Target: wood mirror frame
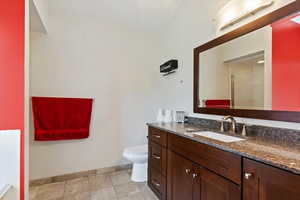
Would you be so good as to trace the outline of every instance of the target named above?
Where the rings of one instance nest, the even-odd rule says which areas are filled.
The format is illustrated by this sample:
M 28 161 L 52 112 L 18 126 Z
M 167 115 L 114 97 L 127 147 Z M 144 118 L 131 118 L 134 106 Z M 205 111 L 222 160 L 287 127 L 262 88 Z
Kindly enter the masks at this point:
M 200 53 L 212 48 L 216 47 L 222 44 L 237 38 L 246 34 L 264 27 L 274 22 L 283 18 L 299 11 L 300 9 L 300 0 L 296 0 L 296 1 L 289 4 L 262 17 L 254 21 L 239 28 L 228 33 L 213 40 L 194 49 L 194 113 L 210 114 L 221 115 L 231 115 L 237 117 L 242 117 L 259 119 L 272 120 L 292 122 L 300 122 L 300 112 L 292 111 L 283 111 L 261 110 L 237 109 L 207 108 L 203 107 L 199 107 L 199 61 Z

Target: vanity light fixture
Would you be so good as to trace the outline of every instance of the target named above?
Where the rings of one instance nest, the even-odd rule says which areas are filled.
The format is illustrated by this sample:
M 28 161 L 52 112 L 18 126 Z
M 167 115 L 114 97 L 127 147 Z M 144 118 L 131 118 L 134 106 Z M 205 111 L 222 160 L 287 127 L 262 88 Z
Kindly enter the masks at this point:
M 264 64 L 266 62 L 264 60 L 260 60 L 256 63 L 259 64 Z
M 234 25 L 238 23 L 244 19 L 250 17 L 248 16 L 254 15 L 258 12 L 262 10 L 271 6 L 274 2 L 274 0 L 271 0 L 257 4 L 257 6 L 252 6 L 252 8 L 247 10 L 245 13 L 233 19 L 227 23 L 222 26 L 221 26 L 220 30 L 222 30 Z

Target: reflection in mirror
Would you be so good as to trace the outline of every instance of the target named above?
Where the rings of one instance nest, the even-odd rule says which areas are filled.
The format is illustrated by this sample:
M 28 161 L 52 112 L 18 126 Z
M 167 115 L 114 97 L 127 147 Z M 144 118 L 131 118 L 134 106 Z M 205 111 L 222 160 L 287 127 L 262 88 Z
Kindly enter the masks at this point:
M 260 29 L 252 32 L 223 44 L 200 53 L 199 60 L 199 106 L 209 108 L 224 108 L 260 110 L 271 110 L 300 111 L 300 13 L 297 13 Z

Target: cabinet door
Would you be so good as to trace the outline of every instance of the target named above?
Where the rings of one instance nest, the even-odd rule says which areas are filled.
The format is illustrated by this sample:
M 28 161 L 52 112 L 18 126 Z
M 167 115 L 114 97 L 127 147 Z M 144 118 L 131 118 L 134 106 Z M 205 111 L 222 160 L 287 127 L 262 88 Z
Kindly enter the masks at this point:
M 210 171 L 203 168 L 198 168 L 193 176 L 194 178 L 195 176 L 194 183 L 194 196 L 193 200 L 240 200 L 241 198 L 241 191 L 239 186 L 224 178 Z
M 260 163 L 248 159 L 244 159 L 244 187 L 243 194 L 244 200 L 300 200 L 300 176 Z
M 168 185 L 167 194 L 168 192 L 167 199 L 170 200 L 192 200 L 193 198 L 193 180 L 192 176 L 193 172 L 193 168 L 194 166 L 192 162 L 177 154 L 170 151 L 168 151 L 168 160 L 167 181 Z

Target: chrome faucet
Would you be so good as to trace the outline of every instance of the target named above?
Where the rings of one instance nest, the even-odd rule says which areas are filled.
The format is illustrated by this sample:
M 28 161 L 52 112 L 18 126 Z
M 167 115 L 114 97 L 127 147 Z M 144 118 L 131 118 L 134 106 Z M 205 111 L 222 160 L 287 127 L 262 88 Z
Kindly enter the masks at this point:
M 233 116 L 226 116 L 221 120 L 224 121 L 228 121 L 229 120 L 231 124 L 231 130 L 230 128 L 229 132 L 236 133 L 236 121 Z

